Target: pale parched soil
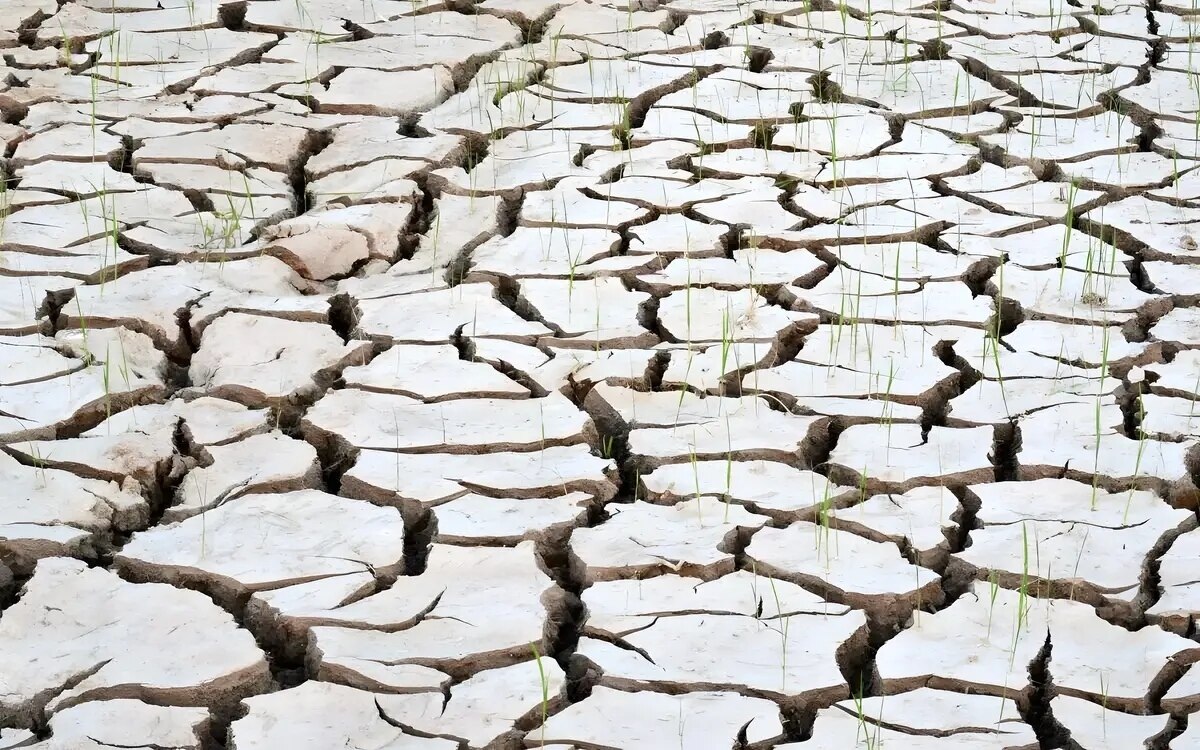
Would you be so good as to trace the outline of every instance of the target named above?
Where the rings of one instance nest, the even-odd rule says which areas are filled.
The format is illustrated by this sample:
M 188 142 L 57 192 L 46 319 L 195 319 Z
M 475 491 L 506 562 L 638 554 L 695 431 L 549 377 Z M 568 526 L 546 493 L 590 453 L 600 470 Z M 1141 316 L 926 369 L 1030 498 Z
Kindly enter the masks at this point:
M 810 0 L 613 0 L 0 0 L 0 748 L 263 750 L 667 749 L 696 750 L 1184 750 L 1200 748 L 1200 412 L 1200 64 L 1194 56 L 1200 9 L 1170 0 Z

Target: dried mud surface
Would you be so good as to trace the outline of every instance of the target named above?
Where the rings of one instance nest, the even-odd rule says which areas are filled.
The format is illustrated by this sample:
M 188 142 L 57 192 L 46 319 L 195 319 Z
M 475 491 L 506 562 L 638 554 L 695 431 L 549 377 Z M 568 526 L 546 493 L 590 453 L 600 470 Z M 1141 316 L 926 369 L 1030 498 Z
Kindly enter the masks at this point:
M 1193 56 L 1200 11 L 1168 0 L 620 1 L 530 0 L 0 0 L 0 748 L 561 750 L 1200 749 L 1200 450 L 1200 74 Z

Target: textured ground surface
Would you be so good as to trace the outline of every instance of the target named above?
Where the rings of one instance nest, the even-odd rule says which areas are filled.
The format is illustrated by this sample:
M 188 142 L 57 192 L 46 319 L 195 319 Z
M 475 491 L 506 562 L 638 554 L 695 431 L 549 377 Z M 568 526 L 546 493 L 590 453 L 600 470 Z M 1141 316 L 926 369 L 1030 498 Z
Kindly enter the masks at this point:
M 1200 75 L 1193 53 L 1200 12 L 1172 0 L 898 0 L 557 2 L 553 0 L 0 0 L 0 748 L 269 750 L 526 748 L 731 750 L 1200 749 L 1200 488 Z

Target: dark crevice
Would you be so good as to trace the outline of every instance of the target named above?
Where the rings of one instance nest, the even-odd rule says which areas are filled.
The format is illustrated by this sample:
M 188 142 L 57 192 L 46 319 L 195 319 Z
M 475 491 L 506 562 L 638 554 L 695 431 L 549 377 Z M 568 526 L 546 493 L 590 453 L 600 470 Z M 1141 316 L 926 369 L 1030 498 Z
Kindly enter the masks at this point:
M 1051 709 L 1050 702 L 1054 695 L 1051 667 L 1052 661 L 1052 648 L 1051 635 L 1047 631 L 1043 645 L 1028 667 L 1030 685 L 1027 704 L 1021 716 L 1033 729 L 1042 748 L 1062 748 L 1066 743 L 1070 734 L 1054 718 Z M 1019 701 L 1018 708 L 1023 703 Z
M 308 193 L 308 181 L 306 166 L 309 160 L 320 153 L 332 143 L 333 135 L 327 131 L 313 130 L 308 132 L 300 148 L 300 153 L 291 166 L 289 176 L 293 197 L 293 211 L 297 217 L 307 212 L 311 204 L 311 197 Z
M 347 294 L 343 293 L 334 295 L 329 298 L 329 310 L 328 317 L 330 326 L 346 344 L 353 340 L 358 327 L 358 323 L 361 316 L 355 300 Z
M 425 572 L 432 543 L 436 539 L 437 527 L 436 517 L 427 507 L 416 508 L 406 505 L 403 512 L 405 523 L 404 548 L 404 574 L 408 576 L 418 576 Z

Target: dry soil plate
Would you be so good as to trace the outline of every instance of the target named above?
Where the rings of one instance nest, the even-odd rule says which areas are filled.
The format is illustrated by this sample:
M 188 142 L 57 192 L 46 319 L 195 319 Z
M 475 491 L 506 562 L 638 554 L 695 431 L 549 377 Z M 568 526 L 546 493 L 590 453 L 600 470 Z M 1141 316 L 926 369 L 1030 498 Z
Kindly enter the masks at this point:
M 1193 55 L 1200 11 L 1170 0 L 753 1 L 365 0 L 0 0 L 0 749 L 509 750 L 1200 749 L 1200 527 L 1200 64 Z

